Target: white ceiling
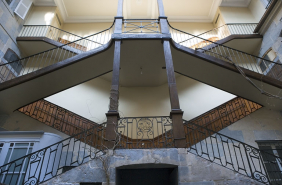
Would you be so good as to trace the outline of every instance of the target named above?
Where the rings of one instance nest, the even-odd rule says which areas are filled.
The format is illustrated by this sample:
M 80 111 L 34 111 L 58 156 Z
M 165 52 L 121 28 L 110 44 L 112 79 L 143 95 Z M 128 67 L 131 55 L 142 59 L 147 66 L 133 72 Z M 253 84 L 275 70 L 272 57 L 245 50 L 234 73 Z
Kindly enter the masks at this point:
M 63 18 L 65 23 L 86 22 L 112 22 L 116 13 L 117 8 L 118 0 L 34 0 L 35 6 L 58 6 Z M 248 6 L 251 0 L 163 0 L 166 15 L 171 22 L 212 22 L 215 15 L 216 11 L 219 6 L 246 7 Z M 151 19 L 158 17 L 158 13 L 157 0 L 124 0 L 124 8 L 123 12 L 125 18 L 130 19 L 138 18 Z

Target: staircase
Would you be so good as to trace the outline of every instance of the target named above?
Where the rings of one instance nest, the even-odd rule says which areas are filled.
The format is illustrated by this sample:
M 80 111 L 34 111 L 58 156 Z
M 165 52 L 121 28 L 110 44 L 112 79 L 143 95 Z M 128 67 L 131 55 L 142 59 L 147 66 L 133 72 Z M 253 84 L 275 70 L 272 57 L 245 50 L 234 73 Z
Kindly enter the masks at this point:
M 38 101 L 21 108 L 18 111 L 53 128 L 57 130 L 70 136 L 72 136 L 86 130 L 91 128 L 94 126 L 98 126 L 100 125 L 96 123 L 83 117 L 76 114 L 68 110 L 54 104 L 43 99 Z

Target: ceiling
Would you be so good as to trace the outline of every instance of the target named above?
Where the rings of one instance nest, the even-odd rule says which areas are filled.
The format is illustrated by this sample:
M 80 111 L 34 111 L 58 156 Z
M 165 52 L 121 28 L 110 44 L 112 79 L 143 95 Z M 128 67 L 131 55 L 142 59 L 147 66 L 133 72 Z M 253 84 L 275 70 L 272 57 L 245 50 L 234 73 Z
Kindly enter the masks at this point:
M 50 0 L 34 0 L 35 6 L 58 6 L 63 18 L 65 23 L 88 22 L 112 22 L 116 13 L 117 8 L 118 0 Z M 218 7 L 221 6 L 244 7 L 248 6 L 251 0 L 163 0 L 166 15 L 171 22 L 212 22 Z M 128 19 L 142 18 L 145 19 L 153 19 L 158 17 L 158 11 L 157 0 L 124 0 L 124 5 L 123 9 L 124 17 Z

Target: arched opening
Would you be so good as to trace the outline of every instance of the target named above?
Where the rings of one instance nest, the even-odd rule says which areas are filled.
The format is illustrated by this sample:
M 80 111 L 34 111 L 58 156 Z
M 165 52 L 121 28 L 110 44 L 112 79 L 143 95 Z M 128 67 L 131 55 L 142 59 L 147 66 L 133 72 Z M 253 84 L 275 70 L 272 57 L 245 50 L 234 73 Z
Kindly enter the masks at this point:
M 178 168 L 176 165 L 164 164 L 138 164 L 136 165 L 131 165 L 123 166 L 116 168 L 116 185 L 133 185 L 131 184 L 138 185 L 177 185 L 178 183 Z

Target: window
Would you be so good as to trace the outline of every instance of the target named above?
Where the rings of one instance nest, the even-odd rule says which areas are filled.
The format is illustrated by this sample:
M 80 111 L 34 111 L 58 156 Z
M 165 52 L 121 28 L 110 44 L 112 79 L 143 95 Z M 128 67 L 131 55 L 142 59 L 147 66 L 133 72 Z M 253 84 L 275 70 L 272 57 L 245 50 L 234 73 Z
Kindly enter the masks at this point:
M 1 160 L 2 164 L 0 166 L 4 164 L 6 164 L 22 157 L 31 153 L 34 145 L 34 142 L 12 142 L 6 143 L 8 142 L 5 143 L 0 143 L 0 153 L 2 161 Z M 26 170 L 28 163 L 27 159 L 21 159 L 26 161 L 21 161 L 19 162 L 23 162 L 23 166 L 13 167 L 10 168 L 7 174 L 4 174 L 0 176 L 0 183 L 17 185 L 16 184 L 17 179 L 21 179 L 18 181 L 18 185 L 22 184 L 23 181 L 25 176 Z M 1 144 L 2 144 L 2 148 L 1 149 Z M 4 170 L 6 169 L 1 169 Z
M 271 182 L 276 182 L 274 183 L 281 184 L 282 182 L 282 160 L 281 162 L 282 154 L 282 141 L 257 141 L 260 151 L 262 151 L 261 153 L 266 169 L 268 173 L 269 178 Z
M 4 56 L 4 59 L 8 62 L 10 62 L 15 61 L 20 59 L 16 53 L 12 50 L 9 48 L 6 52 Z M 22 63 L 20 62 L 22 61 L 18 61 L 16 62 L 10 63 L 10 65 L 15 71 L 15 72 L 19 74 L 23 67 Z
M 277 56 L 275 52 L 271 49 L 269 50 L 264 54 L 262 58 L 266 60 L 261 60 L 259 64 L 260 67 L 262 72 L 263 72 L 263 73 L 267 71 L 267 70 L 271 65 L 273 63 L 267 61 L 274 61 L 274 60 L 276 57 Z

